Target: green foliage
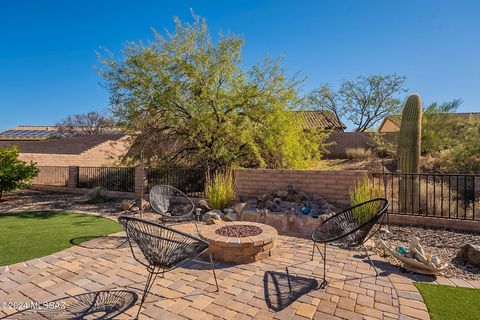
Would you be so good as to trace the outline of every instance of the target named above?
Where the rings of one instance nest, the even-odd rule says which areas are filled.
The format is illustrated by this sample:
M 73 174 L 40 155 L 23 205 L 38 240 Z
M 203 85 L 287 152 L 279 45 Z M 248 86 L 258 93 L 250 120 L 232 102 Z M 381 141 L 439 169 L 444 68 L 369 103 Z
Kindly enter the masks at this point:
M 418 289 L 423 298 L 428 310 L 431 320 L 455 320 L 459 319 L 466 320 L 476 320 L 480 319 L 480 290 L 471 288 L 463 288 L 451 286 L 423 283 L 415 283 L 416 288 Z
M 452 113 L 454 113 L 462 102 L 461 100 L 457 99 L 440 104 L 434 102 L 424 109 L 422 119 L 422 154 L 430 155 L 439 152 L 448 148 L 452 145 L 456 143 L 457 139 L 456 134 L 459 122 Z
M 0 148 L 0 201 L 4 192 L 10 191 L 22 188 L 26 188 L 30 187 L 33 178 L 38 175 L 39 171 L 34 163 L 27 164 L 27 163 L 19 159 L 19 152 L 17 146 L 10 147 L 12 148 L 6 147 Z
M 380 189 L 375 188 L 369 183 L 368 179 L 365 178 L 356 183 L 355 188 L 350 191 L 350 199 L 352 207 L 370 200 L 373 199 L 382 197 L 382 193 Z M 353 209 L 353 214 L 356 220 L 358 225 L 360 225 L 366 222 L 375 214 L 375 210 L 372 210 L 372 207 L 361 207 Z
M 403 110 L 399 141 L 399 162 L 398 169 L 403 173 L 418 173 L 420 169 L 421 134 L 422 129 L 421 125 L 422 117 L 422 109 L 420 96 L 416 94 L 413 94 L 408 97 Z
M 398 140 L 398 134 L 394 133 L 390 133 L 391 139 L 386 138 L 385 134 L 374 132 L 370 133 L 370 138 L 368 143 L 378 157 L 383 158 L 395 158 L 398 150 L 398 143 L 395 141 Z
M 61 212 L 16 212 L 14 213 L 2 213 L 0 216 L 0 266 L 3 266 L 44 256 L 63 250 L 70 247 L 74 244 L 79 244 L 86 241 L 113 233 L 121 231 L 121 227 L 116 221 L 88 214 Z
M 477 119 L 471 118 L 467 122 L 460 124 L 456 136 L 456 143 L 452 145 L 449 149 L 441 153 L 439 157 L 440 166 L 442 167 L 441 171 L 464 173 L 480 173 L 480 124 Z
M 93 204 L 99 204 L 106 203 L 112 201 L 112 198 L 105 194 L 104 190 L 100 187 L 96 187 L 86 195 L 87 198 L 86 203 Z
M 205 194 L 208 202 L 211 208 L 214 209 L 222 210 L 231 206 L 233 202 L 235 195 L 235 184 L 234 171 L 230 168 L 223 169 L 217 170 L 213 176 L 208 172 L 207 174 L 205 188 Z
M 398 96 L 407 91 L 404 87 L 405 77 L 394 74 L 387 74 L 385 75 L 371 75 L 366 77 L 361 76 L 354 80 L 342 81 L 339 91 L 334 91 L 328 83 L 322 85 L 317 89 L 311 92 L 308 97 L 308 102 L 312 105 L 322 109 L 325 108 L 332 111 L 339 119 L 343 117 L 347 119 L 356 126 L 354 130 L 358 132 L 367 131 L 373 127 L 386 116 L 399 112 L 401 108 L 401 101 Z
M 310 163 L 319 159 L 323 150 L 318 148 L 327 135 L 317 132 L 304 132 L 294 112 L 304 106 L 297 92 L 301 81 L 295 78 L 288 78 L 277 60 L 266 58 L 263 63 L 247 69 L 241 65 L 241 50 L 244 40 L 234 35 L 221 35 L 217 42 L 212 41 L 204 20 L 195 15 L 193 24 L 183 23 L 176 18 L 176 30 L 165 38 L 156 32 L 154 40 L 148 43 L 128 43 L 122 61 L 116 61 L 112 56 L 99 58 L 104 68 L 99 71 L 106 81 L 114 114 L 126 131 L 134 133 L 130 157 L 137 155 L 143 150 L 146 160 L 160 165 L 195 166 L 218 168 L 234 165 L 249 167 L 288 168 L 307 168 Z

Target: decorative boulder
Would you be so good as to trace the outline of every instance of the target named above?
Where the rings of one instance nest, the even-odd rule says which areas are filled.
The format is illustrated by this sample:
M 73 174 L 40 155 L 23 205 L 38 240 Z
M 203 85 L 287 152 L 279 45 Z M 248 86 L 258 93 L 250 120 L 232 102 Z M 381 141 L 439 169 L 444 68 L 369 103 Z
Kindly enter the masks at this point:
M 211 209 L 211 208 L 206 200 L 202 199 L 198 201 L 197 206 L 198 207 L 202 209 L 203 211 L 207 211 Z
M 122 211 L 126 211 L 130 210 L 133 206 L 133 202 L 130 200 L 123 200 L 120 204 L 120 208 Z
M 236 213 L 232 211 L 227 213 L 226 213 L 224 217 L 223 218 L 224 221 L 237 221 L 238 219 L 238 217 Z
M 142 209 L 144 210 L 149 208 L 150 207 L 150 203 L 148 201 L 144 200 L 143 199 L 142 205 Z
M 206 212 L 203 216 L 202 220 L 207 224 L 213 224 L 213 220 L 220 220 L 222 219 L 224 215 L 222 211 L 218 210 L 213 210 Z
M 238 215 L 240 215 L 245 207 L 246 207 L 247 203 L 245 202 L 239 202 L 241 203 L 236 203 L 233 207 L 234 212 Z
M 458 259 L 465 262 L 475 266 L 480 266 L 480 247 L 469 244 L 465 244 L 459 251 L 456 257 Z
M 367 239 L 369 240 L 365 241 L 364 246 L 366 250 L 373 251 L 375 248 L 375 244 L 373 240 L 371 239 Z

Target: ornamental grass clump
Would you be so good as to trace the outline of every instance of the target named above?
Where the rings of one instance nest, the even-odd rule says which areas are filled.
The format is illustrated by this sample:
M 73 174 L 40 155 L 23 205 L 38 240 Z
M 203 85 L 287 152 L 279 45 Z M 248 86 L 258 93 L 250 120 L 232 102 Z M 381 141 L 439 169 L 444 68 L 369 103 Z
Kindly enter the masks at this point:
M 382 192 L 378 188 L 374 188 L 369 182 L 368 179 L 365 178 L 356 183 L 355 188 L 350 191 L 350 198 L 352 207 L 368 201 L 373 199 L 382 197 Z M 357 208 L 353 209 L 353 214 L 358 225 L 361 225 L 371 219 L 376 212 L 378 208 L 370 206 L 362 206 Z
M 205 193 L 207 200 L 209 204 L 212 209 L 222 210 L 232 205 L 235 195 L 235 182 L 233 169 L 229 168 L 216 171 L 213 175 L 209 172 L 207 172 L 205 189 Z

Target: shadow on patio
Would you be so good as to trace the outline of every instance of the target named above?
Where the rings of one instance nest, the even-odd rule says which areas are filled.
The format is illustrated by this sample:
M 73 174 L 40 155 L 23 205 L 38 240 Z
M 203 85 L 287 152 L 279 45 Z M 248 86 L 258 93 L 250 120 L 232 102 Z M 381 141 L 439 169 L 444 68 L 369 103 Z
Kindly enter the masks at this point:
M 133 291 L 119 290 L 113 290 L 111 291 L 97 291 L 59 299 L 31 306 L 29 309 L 23 310 L 0 319 L 114 319 L 119 315 L 134 306 L 138 298 L 137 294 Z
M 284 309 L 302 296 L 313 290 L 318 288 L 318 283 L 315 279 L 298 276 L 290 275 L 287 268 L 284 269 L 286 270 L 283 274 L 282 272 L 270 271 L 265 272 L 263 281 L 264 287 L 265 301 L 269 309 L 277 312 Z

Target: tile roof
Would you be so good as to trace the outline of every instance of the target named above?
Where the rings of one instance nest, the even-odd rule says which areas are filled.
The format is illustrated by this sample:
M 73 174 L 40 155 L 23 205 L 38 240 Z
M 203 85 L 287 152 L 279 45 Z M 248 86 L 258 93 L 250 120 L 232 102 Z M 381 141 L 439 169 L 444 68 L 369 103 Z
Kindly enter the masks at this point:
M 52 139 L 37 141 L 16 141 L 12 140 L 8 141 L 0 141 L 0 148 L 6 146 L 10 147 L 16 145 L 22 153 L 56 154 L 79 154 L 88 150 L 102 143 L 112 140 L 117 140 L 125 136 L 122 134 L 99 134 L 97 135 L 84 135 L 60 138 L 58 139 Z
M 320 128 L 331 129 L 339 131 L 343 131 L 346 127 L 335 115 L 334 113 L 328 110 L 312 110 L 308 111 L 296 111 L 296 114 L 303 120 L 302 129 Z
M 453 116 L 461 120 L 467 120 L 471 117 L 475 117 L 476 119 L 477 117 L 480 122 L 480 112 L 469 112 L 465 113 L 449 113 L 447 114 Z M 387 119 L 388 119 L 400 127 L 401 123 L 402 116 L 400 115 L 391 115 L 386 117 L 382 123 Z

